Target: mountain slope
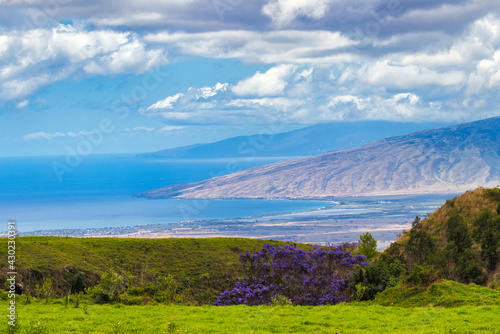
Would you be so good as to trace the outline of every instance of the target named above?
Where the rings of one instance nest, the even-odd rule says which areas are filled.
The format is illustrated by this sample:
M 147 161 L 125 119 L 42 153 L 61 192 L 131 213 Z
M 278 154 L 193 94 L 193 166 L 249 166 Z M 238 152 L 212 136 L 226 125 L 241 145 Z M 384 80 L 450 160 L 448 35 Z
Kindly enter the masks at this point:
M 212 143 L 186 146 L 138 155 L 137 158 L 188 159 L 251 157 L 255 156 L 260 157 L 311 156 L 337 149 L 342 149 L 358 147 L 367 143 L 384 138 L 435 127 L 432 123 L 418 124 L 399 123 L 380 121 L 368 121 L 364 122 L 348 123 L 350 122 L 317 124 L 289 132 L 272 134 L 264 129 L 260 135 L 242 136 L 230 138 Z
M 314 157 L 278 162 L 195 183 L 169 186 L 159 189 L 146 192 L 138 195 L 155 198 L 316 198 L 337 196 L 415 194 L 424 193 L 457 193 L 483 186 L 495 186 L 500 183 L 500 117 L 434 130 L 428 130 L 407 135 L 380 140 L 356 149 L 334 151 Z
M 414 269 L 414 277 L 436 279 L 443 278 L 466 283 L 472 282 L 494 288 L 500 288 L 500 188 L 494 188 L 490 189 L 480 188 L 466 193 L 447 201 L 444 205 L 422 221 L 416 220 L 412 225 L 412 229 L 404 233 L 382 253 L 382 259 L 389 263 L 393 263 L 396 259 L 405 264 L 408 274 Z

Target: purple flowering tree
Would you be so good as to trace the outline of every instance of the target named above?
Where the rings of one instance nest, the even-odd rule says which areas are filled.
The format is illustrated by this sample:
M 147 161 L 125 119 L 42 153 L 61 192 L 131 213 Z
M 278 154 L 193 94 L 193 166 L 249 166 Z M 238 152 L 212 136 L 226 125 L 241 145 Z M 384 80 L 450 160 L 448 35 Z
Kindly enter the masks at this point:
M 242 264 L 247 277 L 236 283 L 234 289 L 224 291 L 213 305 L 222 306 L 242 304 L 249 305 L 269 305 L 274 298 L 285 297 L 289 299 L 293 305 L 324 305 L 350 301 L 348 289 L 349 280 L 354 267 L 368 265 L 363 254 L 354 256 L 342 246 L 315 247 L 308 252 L 290 245 L 276 247 L 272 244 L 265 244 L 261 250 L 252 254 L 248 253 L 239 255 L 239 260 Z

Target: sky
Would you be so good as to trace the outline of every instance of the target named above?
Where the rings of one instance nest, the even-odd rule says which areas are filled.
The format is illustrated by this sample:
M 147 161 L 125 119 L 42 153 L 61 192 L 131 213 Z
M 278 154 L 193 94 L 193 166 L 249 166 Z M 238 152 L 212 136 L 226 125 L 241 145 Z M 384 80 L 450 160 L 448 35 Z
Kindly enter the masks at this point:
M 163 1 L 29 0 L 0 0 L 0 157 L 17 156 L 144 152 L 223 139 L 228 137 L 258 133 L 264 129 L 277 129 L 281 132 L 319 123 L 376 120 L 412 123 L 427 122 L 460 123 L 499 115 L 500 63 L 500 7 L 497 0 L 170 0 Z

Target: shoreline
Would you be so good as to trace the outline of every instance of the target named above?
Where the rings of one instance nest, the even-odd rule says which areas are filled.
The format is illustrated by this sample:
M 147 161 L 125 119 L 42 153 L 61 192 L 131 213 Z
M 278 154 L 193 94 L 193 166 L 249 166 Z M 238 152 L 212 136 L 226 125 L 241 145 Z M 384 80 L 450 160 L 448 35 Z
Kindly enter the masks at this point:
M 196 238 L 219 237 L 236 237 L 262 239 L 322 244 L 327 243 L 354 242 L 358 240 L 359 234 L 366 232 L 372 233 L 381 246 L 387 247 L 390 242 L 396 239 L 398 234 L 409 228 L 416 215 L 422 216 L 433 211 L 444 203 L 451 196 L 437 196 L 433 194 L 426 196 L 366 197 L 337 198 L 338 203 L 324 203 L 329 204 L 317 209 L 283 213 L 277 213 L 237 218 L 201 220 L 189 220 L 170 223 L 101 228 L 42 230 L 21 233 L 22 236 L 51 236 L 125 238 Z

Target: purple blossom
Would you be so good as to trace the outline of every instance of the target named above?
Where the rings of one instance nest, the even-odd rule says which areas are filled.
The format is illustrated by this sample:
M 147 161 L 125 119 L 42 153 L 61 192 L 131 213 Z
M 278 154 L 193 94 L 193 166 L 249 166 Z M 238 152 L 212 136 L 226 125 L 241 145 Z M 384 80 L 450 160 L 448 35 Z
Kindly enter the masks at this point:
M 273 298 L 280 296 L 288 297 L 294 305 L 326 305 L 349 301 L 348 285 L 353 266 L 365 266 L 369 264 L 363 255 L 352 256 L 349 252 L 343 250 L 343 245 L 337 246 L 315 247 L 308 252 L 290 245 L 276 247 L 272 244 L 265 244 L 261 250 L 252 254 L 248 252 L 238 256 L 247 277 L 236 283 L 232 290 L 227 290 L 219 296 L 214 305 L 218 306 L 235 305 L 239 304 L 254 305 L 270 304 Z

